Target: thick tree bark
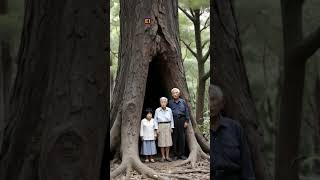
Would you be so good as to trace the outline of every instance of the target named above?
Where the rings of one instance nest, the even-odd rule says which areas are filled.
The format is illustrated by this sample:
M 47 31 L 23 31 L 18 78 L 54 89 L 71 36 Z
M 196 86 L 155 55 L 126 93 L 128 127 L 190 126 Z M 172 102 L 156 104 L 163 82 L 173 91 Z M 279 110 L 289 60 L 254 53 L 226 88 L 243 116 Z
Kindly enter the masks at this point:
M 281 93 L 282 94 L 280 102 L 280 119 L 276 141 L 275 180 L 290 179 L 295 180 L 299 180 L 299 163 L 298 159 L 299 153 L 301 118 L 305 73 L 305 68 L 306 62 L 309 58 L 320 46 L 319 40 L 320 38 L 320 32 L 318 27 L 315 33 L 312 33 L 307 37 L 303 39 L 302 22 L 302 12 L 303 0 L 281 0 L 282 20 L 283 28 L 284 58 L 284 66 L 283 79 Z
M 239 120 L 241 124 L 244 128 L 247 135 L 253 161 L 256 178 L 258 180 L 269 180 L 271 177 L 267 170 L 265 159 L 264 160 L 265 155 L 263 151 L 263 142 L 262 131 L 259 127 L 257 120 L 257 114 L 254 102 L 252 98 L 247 77 L 242 55 L 238 29 L 234 12 L 231 1 L 229 0 L 211 0 L 211 22 L 212 26 L 211 30 L 212 38 L 210 42 L 211 44 L 211 75 L 210 84 L 215 84 L 221 87 L 224 93 L 226 102 L 224 113 L 228 116 L 236 120 Z
M 106 98 L 108 90 L 106 86 L 108 82 L 107 75 L 105 39 L 107 35 L 103 5 L 103 1 L 49 1 L 43 2 L 31 0 L 25 3 L 25 16 L 20 48 L 18 58 L 18 72 L 10 102 L 10 120 L 6 127 L 4 143 L 0 156 L 0 179 L 19 180 L 17 179 L 29 180 L 46 179 L 50 180 L 67 179 L 73 180 L 84 179 L 91 179 L 95 180 L 99 178 L 105 138 L 108 127 L 106 108 L 108 102 Z
M 147 107 L 155 108 L 159 107 L 159 98 L 162 96 L 170 97 L 170 90 L 174 87 L 180 88 L 182 97 L 190 104 L 184 69 L 181 59 L 181 52 L 179 43 L 178 18 L 177 12 L 178 8 L 177 0 L 170 1 L 158 0 L 149 0 L 142 3 L 135 1 L 130 1 L 120 0 L 120 44 L 119 63 L 111 107 L 111 117 L 113 124 L 111 130 L 110 149 L 115 152 L 117 146 L 120 146 L 120 150 L 122 162 L 118 168 L 111 173 L 111 177 L 117 176 L 122 172 L 134 169 L 143 174 L 156 179 L 162 178 L 153 170 L 141 163 L 138 150 L 140 119 L 145 116 L 142 110 Z M 198 158 L 208 158 L 208 156 L 203 152 L 196 139 L 192 124 L 187 128 L 187 142 L 190 152 L 189 158 L 182 163 L 190 163 L 194 165 Z M 151 25 L 143 25 L 145 16 L 151 18 Z M 122 138 L 111 139 L 118 136 Z

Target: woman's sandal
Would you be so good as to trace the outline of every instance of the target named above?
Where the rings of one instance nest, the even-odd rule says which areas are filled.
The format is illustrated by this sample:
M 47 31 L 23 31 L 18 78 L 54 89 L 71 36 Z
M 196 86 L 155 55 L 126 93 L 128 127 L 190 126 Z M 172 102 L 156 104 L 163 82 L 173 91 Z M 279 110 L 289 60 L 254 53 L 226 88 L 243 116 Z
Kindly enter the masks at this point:
M 148 163 L 149 161 L 149 159 L 146 159 L 145 162 Z
M 150 159 L 150 160 L 153 164 L 155 161 L 154 159 Z

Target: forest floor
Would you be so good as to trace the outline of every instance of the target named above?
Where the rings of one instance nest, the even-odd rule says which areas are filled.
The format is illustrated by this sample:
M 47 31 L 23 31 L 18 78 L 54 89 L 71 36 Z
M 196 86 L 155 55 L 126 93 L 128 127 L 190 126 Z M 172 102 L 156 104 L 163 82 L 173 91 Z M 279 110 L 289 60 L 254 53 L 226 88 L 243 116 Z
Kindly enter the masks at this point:
M 144 163 L 148 166 L 153 169 L 160 174 L 160 175 L 165 174 L 165 176 L 162 176 L 170 180 L 184 179 L 187 180 L 195 180 L 199 179 L 204 180 L 208 180 L 210 179 L 209 174 L 210 176 L 210 165 L 208 160 L 204 160 L 198 161 L 195 168 L 192 168 L 190 164 L 184 165 L 185 166 L 176 167 L 175 165 L 181 162 L 183 160 L 179 160 L 171 162 L 160 162 L 160 157 L 155 157 L 155 163 Z M 144 177 L 135 171 L 131 171 L 129 175 L 125 176 L 125 175 L 118 176 L 117 178 L 113 178 L 112 180 L 128 180 L 126 179 L 133 180 L 145 180 L 150 179 L 152 178 Z M 119 166 L 119 163 L 113 163 L 115 164 L 110 164 L 111 170 L 112 171 Z M 143 159 L 141 159 L 142 161 L 143 163 Z

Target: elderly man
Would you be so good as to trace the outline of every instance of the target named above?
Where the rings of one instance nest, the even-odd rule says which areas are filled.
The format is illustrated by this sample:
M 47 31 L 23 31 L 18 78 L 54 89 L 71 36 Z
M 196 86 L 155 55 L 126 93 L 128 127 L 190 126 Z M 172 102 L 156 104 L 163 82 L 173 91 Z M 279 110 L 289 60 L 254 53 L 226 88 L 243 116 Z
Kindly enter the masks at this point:
M 160 147 L 161 151 L 162 158 L 161 161 L 162 163 L 164 160 L 171 161 L 172 161 L 170 157 L 169 156 L 169 150 L 171 145 L 172 147 L 172 138 L 171 133 L 173 132 L 174 124 L 172 113 L 172 111 L 170 108 L 166 107 L 168 102 L 168 98 L 162 97 L 160 99 L 160 103 L 161 107 L 157 108 L 155 112 L 154 118 L 155 124 L 155 129 L 157 130 L 158 138 L 158 146 Z
M 217 86 L 211 84 L 209 88 L 210 106 L 210 158 L 210 175 L 211 179 L 220 180 L 254 180 L 255 178 L 251 160 L 250 153 L 247 143 L 246 137 L 244 132 L 240 124 L 236 121 L 226 117 L 222 116 L 220 113 L 224 106 L 224 98 L 222 90 Z
M 174 99 L 169 100 L 169 105 L 168 105 L 172 110 L 175 127 L 175 129 L 173 133 L 173 151 L 174 155 L 173 160 L 177 160 L 179 158 L 184 160 L 187 159 L 185 155 L 185 131 L 188 126 L 189 120 L 190 120 L 188 108 L 186 103 L 185 100 L 181 99 L 180 96 L 180 91 L 178 88 L 174 88 L 171 90 L 172 98 Z

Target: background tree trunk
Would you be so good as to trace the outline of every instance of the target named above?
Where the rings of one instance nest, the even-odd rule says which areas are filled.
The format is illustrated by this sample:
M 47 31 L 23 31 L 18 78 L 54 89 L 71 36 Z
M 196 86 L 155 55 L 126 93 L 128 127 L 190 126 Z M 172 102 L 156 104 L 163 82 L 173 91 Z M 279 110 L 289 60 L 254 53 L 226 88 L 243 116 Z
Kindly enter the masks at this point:
M 302 12 L 303 0 L 281 0 L 281 4 L 283 31 L 284 61 L 283 80 L 281 89 L 280 112 L 280 117 L 277 137 L 276 138 L 275 176 L 275 180 L 282 180 L 284 179 L 299 180 L 299 152 L 300 136 L 302 104 L 303 96 L 306 62 L 317 50 L 320 46 L 320 27 L 313 33 L 303 39 L 302 24 Z
M 160 178 L 156 172 L 140 162 L 138 149 L 140 121 L 145 115 L 142 110 L 149 106 L 155 110 L 159 105 L 159 99 L 163 96 L 170 97 L 170 90 L 174 87 L 180 88 L 182 97 L 187 101 L 190 110 L 189 95 L 186 82 L 184 68 L 182 62 L 179 41 L 178 16 L 178 4 L 177 0 L 170 1 L 156 0 L 149 0 L 142 3 L 135 1 L 130 1 L 120 0 L 120 41 L 119 62 L 113 97 L 111 105 L 111 117 L 113 124 L 111 131 L 110 144 L 111 151 L 116 152 L 116 147 L 120 147 L 120 155 L 122 159 L 120 166 L 111 173 L 111 177 L 117 176 L 121 173 L 133 169 L 152 178 Z M 187 142 L 190 153 L 188 159 L 180 164 L 190 163 L 193 167 L 198 158 L 208 158 L 208 156 L 203 152 L 196 139 L 192 124 L 187 129 Z M 145 16 L 151 18 L 151 25 L 143 25 Z M 136 25 L 141 22 L 141 26 Z
M 211 44 L 211 74 L 210 83 L 215 84 L 221 87 L 225 95 L 226 105 L 224 111 L 226 115 L 236 120 L 239 120 L 244 128 L 247 135 L 255 171 L 256 179 L 259 180 L 266 180 L 271 178 L 266 168 L 265 155 L 263 151 L 263 139 L 261 130 L 258 125 L 255 105 L 252 98 L 247 77 L 240 44 L 238 29 L 234 12 L 231 1 L 229 0 L 222 1 L 216 0 L 211 0 L 211 5 L 210 18 L 212 27 L 210 31 L 213 37 L 210 42 Z
M 277 137 L 276 139 L 275 180 L 286 179 L 298 180 L 299 170 L 299 163 L 294 160 L 299 157 L 299 145 L 301 121 L 302 98 L 304 85 L 305 69 L 305 63 L 291 61 L 288 55 L 289 51 L 299 42 L 302 40 L 302 0 L 295 0 L 291 1 L 281 0 L 282 12 L 283 30 L 284 52 L 284 68 L 282 89 L 281 92 L 282 94 L 280 102 L 280 118 Z
M 5 137 L 0 156 L 0 179 L 10 179 L 15 180 L 20 179 L 29 180 L 46 179 L 50 180 L 65 179 L 75 180 L 82 179 L 99 179 L 105 136 L 108 128 L 106 108 L 108 102 L 106 96 L 107 74 L 105 40 L 106 34 L 105 13 L 103 8 L 103 1 L 49 1 L 43 2 L 31 0 L 25 3 L 25 16 L 20 48 L 18 58 L 18 72 L 10 102 L 10 120 L 5 129 Z
M 209 72 L 205 72 L 205 63 L 207 60 L 209 56 L 209 49 L 203 56 L 203 49 L 206 43 L 206 42 L 202 43 L 201 32 L 205 29 L 209 27 L 208 24 L 209 24 L 207 20 L 203 28 L 201 28 L 201 23 L 200 16 L 201 18 L 201 13 L 200 9 L 190 9 L 190 13 L 186 10 L 182 8 L 180 8 L 182 11 L 189 19 L 193 23 L 194 27 L 194 38 L 196 46 L 196 51 L 193 51 L 191 47 L 186 43 L 183 41 L 184 44 L 194 57 L 196 58 L 198 67 L 198 80 L 197 84 L 196 105 L 196 120 L 198 124 L 202 124 L 204 120 L 203 117 L 204 109 L 205 89 L 206 81 L 208 80 L 209 76 Z
M 201 23 L 200 18 L 201 14 L 199 9 L 195 10 L 194 9 L 194 14 L 195 22 L 194 20 L 195 36 L 196 47 L 198 66 L 198 79 L 197 92 L 196 111 L 196 121 L 200 124 L 202 124 L 204 120 L 203 117 L 204 109 L 204 105 L 205 89 L 206 81 L 209 77 L 210 76 L 206 76 L 205 67 L 204 68 L 205 63 L 208 58 L 208 55 L 204 56 L 202 50 L 202 42 L 200 25 Z M 209 55 L 209 51 L 208 49 L 208 53 Z

